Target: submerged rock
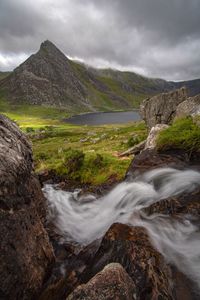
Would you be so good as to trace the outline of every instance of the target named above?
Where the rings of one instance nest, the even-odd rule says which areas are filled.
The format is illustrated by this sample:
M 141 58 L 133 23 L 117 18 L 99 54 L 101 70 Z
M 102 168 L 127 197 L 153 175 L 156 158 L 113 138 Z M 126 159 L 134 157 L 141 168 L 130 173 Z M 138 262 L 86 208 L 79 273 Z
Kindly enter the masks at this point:
M 169 124 L 174 118 L 176 114 L 176 109 L 179 104 L 187 99 L 187 91 L 185 88 L 181 88 L 181 89 L 167 93 L 163 93 L 144 100 L 140 106 L 140 112 L 142 117 L 146 123 L 149 128 L 153 127 L 157 124 Z
M 43 225 L 45 217 L 45 204 L 43 195 L 38 181 L 32 173 L 32 154 L 31 147 L 25 135 L 19 129 L 16 124 L 12 122 L 6 117 L 1 115 L 0 118 L 0 250 L 0 299 L 30 299 L 37 295 L 49 271 L 54 260 L 54 254 L 47 235 Z
M 117 263 L 111 263 L 105 267 L 102 271 L 98 273 L 86 284 L 81 285 L 77 287 L 73 293 L 66 300 L 79 300 L 83 299 L 88 300 L 96 300 L 100 299 L 105 300 L 114 300 L 118 299 L 125 300 L 136 300 L 135 286 L 133 282 L 130 277 L 121 265 Z

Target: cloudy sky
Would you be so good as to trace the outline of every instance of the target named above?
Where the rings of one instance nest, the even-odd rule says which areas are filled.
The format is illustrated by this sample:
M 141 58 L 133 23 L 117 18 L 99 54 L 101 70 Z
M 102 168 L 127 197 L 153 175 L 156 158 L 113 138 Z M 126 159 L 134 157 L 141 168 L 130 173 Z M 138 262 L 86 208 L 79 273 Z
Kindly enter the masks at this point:
M 147 76 L 164 78 L 170 80 L 183 80 L 200 78 L 200 0 L 58 0 L 0 0 L 0 70 L 11 70 L 33 53 L 37 51 L 41 42 L 48 39 L 55 43 L 64 53 L 70 57 L 81 60 L 91 65 L 99 67 L 112 67 L 124 70 L 131 70 Z

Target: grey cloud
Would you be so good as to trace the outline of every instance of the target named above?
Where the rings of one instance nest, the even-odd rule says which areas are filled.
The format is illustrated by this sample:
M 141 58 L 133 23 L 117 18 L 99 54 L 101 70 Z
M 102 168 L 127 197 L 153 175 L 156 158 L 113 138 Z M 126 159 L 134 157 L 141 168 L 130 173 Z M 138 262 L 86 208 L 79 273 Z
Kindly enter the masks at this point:
M 24 0 L 1 0 L 0 5 L 0 69 L 2 69 L 1 57 L 11 54 L 16 56 L 16 62 L 19 55 L 35 52 L 43 40 L 48 39 L 57 44 L 68 56 L 77 57 L 93 65 L 102 65 L 131 70 L 139 70 L 148 76 L 159 77 L 174 80 L 180 80 L 196 78 L 200 77 L 200 65 L 199 61 L 200 45 L 200 0 L 194 0 L 121 0 L 62 0 L 58 1 L 48 0 L 36 0 L 32 2 Z

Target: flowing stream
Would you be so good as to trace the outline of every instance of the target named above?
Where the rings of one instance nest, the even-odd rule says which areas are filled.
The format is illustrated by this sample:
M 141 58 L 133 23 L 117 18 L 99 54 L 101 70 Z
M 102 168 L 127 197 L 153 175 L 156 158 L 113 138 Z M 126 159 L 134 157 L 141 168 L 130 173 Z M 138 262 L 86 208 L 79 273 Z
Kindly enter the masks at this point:
M 170 168 L 160 168 L 146 173 L 131 182 L 125 182 L 121 183 L 105 196 L 98 198 L 92 195 L 80 196 L 80 190 L 77 190 L 72 193 L 58 190 L 52 185 L 46 185 L 43 190 L 49 204 L 49 219 L 53 222 L 65 241 L 72 241 L 81 244 L 86 245 L 95 240 L 102 237 L 111 225 L 116 222 L 125 223 L 134 226 L 142 226 L 146 228 L 153 244 L 164 256 L 167 261 L 175 265 L 181 271 L 197 283 L 200 289 L 200 233 L 199 228 L 193 217 L 189 215 L 185 215 L 176 219 L 162 214 L 154 214 L 147 216 L 142 209 L 158 201 L 183 193 L 191 192 L 196 188 L 200 186 L 200 173 L 192 170 L 178 170 Z

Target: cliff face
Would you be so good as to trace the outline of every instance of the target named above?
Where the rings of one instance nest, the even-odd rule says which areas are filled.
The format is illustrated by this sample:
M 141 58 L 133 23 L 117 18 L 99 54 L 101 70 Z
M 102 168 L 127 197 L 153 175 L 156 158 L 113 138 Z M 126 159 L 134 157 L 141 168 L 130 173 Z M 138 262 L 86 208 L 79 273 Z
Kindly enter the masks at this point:
M 43 225 L 45 214 L 45 204 L 39 183 L 32 173 L 32 154 L 31 147 L 24 134 L 22 134 L 17 126 L 4 116 L 0 116 L 0 238 L 0 299 L 30 299 L 37 294 L 54 260 L 54 254 L 47 235 Z
M 145 99 L 142 103 L 140 107 L 140 112 L 142 117 L 146 123 L 149 128 L 153 127 L 157 124 L 168 124 L 172 121 L 176 114 L 176 110 L 178 105 L 187 99 L 187 92 L 186 88 L 181 88 L 181 89 L 167 93 L 163 93 L 155 96 L 154 97 Z

